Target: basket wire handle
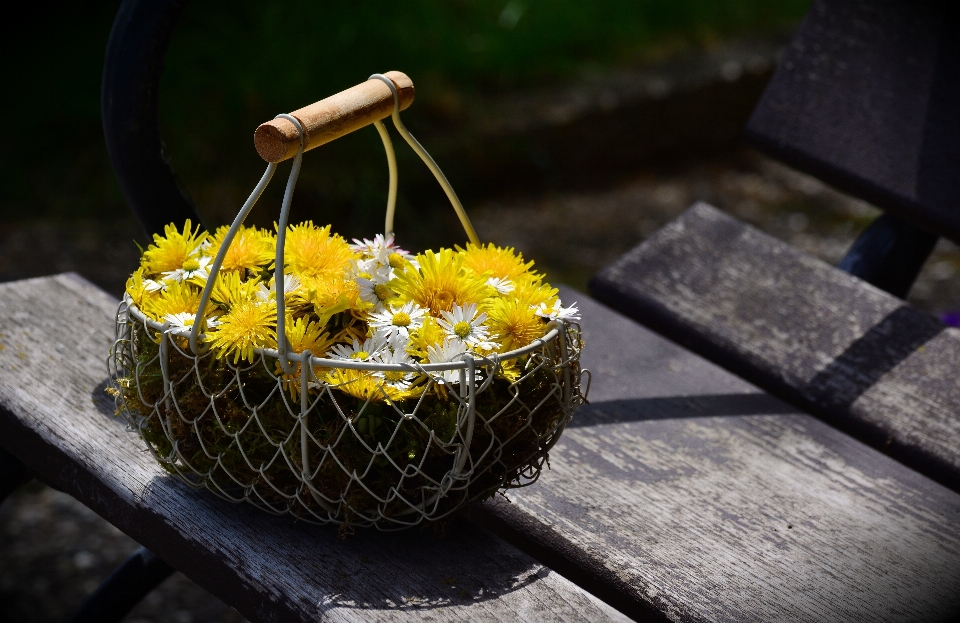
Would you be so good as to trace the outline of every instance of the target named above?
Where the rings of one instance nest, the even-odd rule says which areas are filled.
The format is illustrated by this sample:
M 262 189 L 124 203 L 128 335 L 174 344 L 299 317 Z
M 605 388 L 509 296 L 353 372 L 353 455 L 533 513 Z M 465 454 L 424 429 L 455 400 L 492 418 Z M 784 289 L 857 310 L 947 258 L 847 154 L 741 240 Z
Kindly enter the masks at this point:
M 389 182 L 387 208 L 385 220 L 384 234 L 386 239 L 394 235 L 394 219 L 396 204 L 398 185 L 398 172 L 396 156 L 392 141 L 388 132 L 381 120 L 375 120 L 374 124 L 380 136 L 383 143 L 387 158 L 389 174 Z
M 400 118 L 399 111 L 399 96 L 396 86 L 387 76 L 380 74 L 373 74 L 367 79 L 378 79 L 385 83 L 392 92 L 394 100 L 394 105 L 392 116 L 393 123 L 400 134 L 423 161 L 433 174 L 443 189 L 446 195 L 457 214 L 470 242 L 475 245 L 480 245 L 476 232 L 456 193 L 446 177 L 430 155 L 406 128 Z M 388 200 L 388 209 L 385 235 L 393 231 L 393 212 L 391 205 L 395 206 L 395 155 L 391 172 L 391 189 L 393 204 Z M 383 139 L 385 132 L 385 128 L 381 131 L 382 123 L 378 122 L 377 128 Z M 392 145 L 387 149 L 388 164 L 391 159 Z M 388 142 L 384 139 L 385 148 Z
M 205 310 L 207 306 L 226 254 L 233 240 L 251 209 L 256 203 L 271 180 L 277 168 L 277 163 L 269 163 L 264 174 L 234 220 L 220 247 L 209 272 L 209 277 L 202 293 L 198 309 L 189 337 L 189 346 L 194 355 L 202 355 L 210 346 L 201 347 L 199 340 L 200 333 L 205 330 Z
M 298 131 L 299 145 L 288 179 L 283 199 L 278 227 L 274 282 L 277 308 L 277 349 L 281 367 L 285 374 L 294 374 L 294 369 L 289 357 L 289 346 L 285 331 L 284 270 L 284 250 L 286 229 L 293 194 L 301 168 L 305 142 L 305 131 L 299 120 L 291 114 L 280 114 L 275 117 L 290 121 Z M 277 168 L 277 163 L 269 163 L 263 176 L 241 209 L 227 233 L 209 270 L 209 276 L 202 293 L 200 303 L 189 337 L 190 350 L 197 356 L 205 353 L 209 346 L 200 344 L 199 339 L 206 326 L 205 311 L 227 252 L 245 219 L 271 180 Z M 480 242 L 472 224 L 452 186 L 435 161 L 404 125 L 399 116 L 399 94 L 393 81 L 383 74 L 372 74 L 369 79 L 377 79 L 385 83 L 391 91 L 394 101 L 392 120 L 399 133 L 424 162 L 438 181 L 455 211 L 471 243 L 479 246 Z M 387 157 L 389 173 L 389 186 L 384 236 L 393 235 L 398 183 L 398 172 L 395 151 L 388 132 L 382 121 L 376 120 L 374 124 L 382 140 Z
M 277 234 L 274 281 L 276 294 L 277 318 L 277 343 L 278 357 L 281 367 L 286 374 L 294 374 L 295 370 L 288 357 L 290 348 L 285 332 L 285 301 L 284 278 L 284 255 L 285 237 L 290 208 L 294 191 L 301 167 L 304 148 L 305 133 L 299 121 L 290 114 L 280 114 L 275 118 L 283 118 L 294 124 L 298 131 L 300 137 L 298 150 L 289 175 L 282 203 Z

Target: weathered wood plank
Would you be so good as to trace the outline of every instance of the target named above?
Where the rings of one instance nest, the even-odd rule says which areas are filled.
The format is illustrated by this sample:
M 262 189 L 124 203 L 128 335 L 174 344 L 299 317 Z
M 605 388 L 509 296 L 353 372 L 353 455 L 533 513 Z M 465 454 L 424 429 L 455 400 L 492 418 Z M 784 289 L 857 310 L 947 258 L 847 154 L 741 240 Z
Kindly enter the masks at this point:
M 652 611 L 678 621 L 899 621 L 938 620 L 960 614 L 960 496 L 830 427 L 577 293 L 564 291 L 564 300 L 580 300 L 585 337 L 584 364 L 594 372 L 589 406 L 581 409 L 551 455 L 551 468 L 535 486 L 508 494 L 513 503 L 500 502 L 472 511 L 477 518 L 625 612 L 637 615 Z
M 416 532 L 386 535 L 366 532 L 344 542 L 336 539 L 336 530 L 294 523 L 289 517 L 273 517 L 242 505 L 235 506 L 191 489 L 165 474 L 112 414 L 112 402 L 103 392 L 116 301 L 74 274 L 0 285 L 0 443 L 51 484 L 71 494 L 254 621 L 518 620 L 523 621 L 624 620 L 622 615 L 506 543 L 462 519 L 450 524 L 445 541 Z
M 765 152 L 937 234 L 960 240 L 960 177 L 956 174 L 960 153 L 960 51 L 960 14 L 954 2 L 912 2 L 904 0 L 816 0 L 783 58 L 745 129 L 748 140 Z
M 629 321 L 567 290 L 564 299 L 579 299 L 585 313 L 586 365 L 595 371 L 591 406 L 580 411 L 553 454 L 552 467 L 534 487 L 511 493 L 512 503 L 486 504 L 472 514 L 585 585 L 604 589 L 632 616 L 679 620 L 909 620 L 951 613 L 960 592 L 959 498 L 950 492 Z M 501 588 L 503 577 L 523 578 L 516 552 L 482 533 L 438 544 L 417 535 L 373 535 L 338 544 L 329 533 L 193 494 L 155 471 L 135 478 L 125 474 L 113 488 L 66 475 L 95 506 L 169 549 L 173 564 L 193 564 L 201 583 L 220 596 L 246 594 L 246 612 L 314 607 L 314 617 L 329 603 L 331 619 L 383 619 L 432 614 L 437 618 L 549 618 L 559 607 L 582 610 L 572 616 L 590 617 L 557 588 L 541 602 L 518 592 L 543 590 L 546 581 L 562 581 L 554 573 L 510 592 Z M 120 428 L 100 425 L 109 437 L 94 453 L 130 448 L 126 461 L 144 461 L 143 471 L 153 467 Z M 464 606 L 444 592 L 449 576 L 491 600 Z M 281 542 L 265 539 L 255 547 L 229 540 L 210 520 L 211 514 L 225 530 L 282 536 Z M 412 595 L 430 604 L 447 598 L 445 609 L 412 612 L 393 607 Z M 67 414 L 91 396 L 65 388 Z M 184 527 L 168 519 L 185 503 L 193 509 Z M 63 428 L 32 418 L 29 425 L 50 435 Z M 167 521 L 154 519 L 142 506 L 170 508 Z M 210 545 L 204 549 L 178 535 L 187 530 Z M 512 597 L 519 614 L 494 608 Z M 8 414 L 2 414 L 0 431 L 7 446 Z M 310 569 L 296 561 L 277 568 L 276 559 L 312 561 Z M 32 455 L 30 443 L 16 443 L 16 452 Z M 57 444 L 85 457 L 68 438 Z M 116 463 L 76 471 L 118 470 Z M 0 304 L 9 305 L 7 286 L 0 286 Z M 0 366 L 21 365 L 9 358 L 6 348 Z M 65 347 L 84 338 L 60 336 Z M 97 313 L 108 312 L 113 303 L 107 297 Z M 8 403 L 5 385 L 0 385 L 0 405 Z M 473 557 L 487 558 L 484 566 L 471 566 Z M 292 576 L 300 587 L 288 595 Z M 532 563 L 530 574 L 545 571 Z M 44 476 L 58 476 L 55 465 Z
M 960 490 L 960 389 L 956 381 L 960 359 L 960 332 L 909 306 L 902 301 L 762 233 L 704 204 L 697 205 L 597 275 L 590 286 L 598 298 L 766 389 L 819 416 L 954 489 Z

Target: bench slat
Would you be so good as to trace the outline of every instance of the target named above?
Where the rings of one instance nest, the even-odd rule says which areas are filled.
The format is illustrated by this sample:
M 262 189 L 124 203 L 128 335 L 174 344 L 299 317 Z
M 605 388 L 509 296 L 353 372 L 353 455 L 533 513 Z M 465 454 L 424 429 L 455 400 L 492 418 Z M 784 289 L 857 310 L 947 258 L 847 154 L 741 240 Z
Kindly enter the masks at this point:
M 691 207 L 686 213 L 598 274 L 591 285 L 595 296 L 762 387 L 804 408 L 954 489 L 960 491 L 960 387 L 956 382 L 960 355 L 960 332 L 890 295 L 702 203 Z
M 960 504 L 958 496 L 779 401 L 569 289 L 563 299 L 579 300 L 585 314 L 585 364 L 596 372 L 591 406 L 580 411 L 553 453 L 552 467 L 536 486 L 509 494 L 514 503 L 483 504 L 469 516 L 491 527 L 563 573 L 635 618 L 702 620 L 735 619 L 845 620 L 873 616 L 879 620 L 930 618 L 954 608 L 960 591 L 960 546 L 957 527 Z M 282 524 L 283 520 L 193 494 L 154 470 L 149 485 L 168 490 L 169 503 L 208 509 L 233 530 L 285 530 L 286 558 L 295 558 L 305 542 L 323 541 L 315 557 L 342 573 L 305 572 L 314 602 L 327 595 L 342 618 L 385 618 L 420 614 L 383 607 L 406 593 L 393 585 L 431 586 L 423 577 L 464 580 L 462 557 L 494 558 L 470 580 L 489 591 L 513 559 L 499 552 L 514 552 L 496 540 L 457 542 L 457 562 L 438 545 L 415 535 L 371 535 L 340 543 L 313 527 Z M 217 534 L 201 535 L 214 548 L 181 555 L 185 564 L 204 554 L 203 573 L 225 568 L 224 577 L 210 584 L 228 582 L 238 560 L 224 565 Z M 469 609 L 449 606 L 450 616 L 532 618 L 533 605 L 516 613 L 492 612 L 490 604 L 513 596 L 506 593 Z M 368 610 L 349 610 L 345 600 L 372 593 Z M 270 578 L 274 598 L 290 588 L 286 581 Z M 554 573 L 523 587 L 534 591 L 548 580 L 563 581 Z M 394 549 L 386 563 L 376 547 L 384 542 Z M 129 436 L 116 426 L 115 436 L 131 448 Z M 275 569 L 277 555 L 272 553 L 262 569 Z M 127 506 L 129 524 L 143 511 Z M 538 605 L 560 607 L 549 594 Z M 443 564 L 435 575 L 418 567 Z M 147 532 L 178 532 L 167 524 Z M 86 493 L 101 500 L 107 496 L 93 488 Z M 397 558 L 416 561 L 404 569 Z M 100 314 L 113 306 L 106 296 Z
M 509 493 L 512 503 L 485 504 L 486 524 L 621 610 L 638 618 L 652 610 L 673 620 L 848 621 L 936 620 L 960 612 L 960 496 L 672 343 L 578 293 L 562 291 L 565 302 L 580 301 L 585 341 L 582 363 L 594 373 L 589 406 L 580 409 L 551 456 L 550 468 L 535 486 Z M 596 587 L 605 585 L 620 594 L 615 599 Z
M 787 50 L 744 130 L 749 141 L 768 154 L 935 233 L 960 241 L 960 134 L 960 21 L 960 12 L 955 2 L 916 2 L 905 0 L 816 0 Z
M 71 494 L 253 621 L 392 621 L 419 620 L 432 615 L 446 620 L 495 621 L 627 620 L 619 613 L 498 538 L 459 518 L 449 525 L 445 541 L 415 530 L 396 535 L 367 532 L 341 542 L 335 529 L 298 524 L 290 518 L 270 516 L 245 505 L 231 505 L 203 492 L 196 492 L 163 472 L 132 434 L 113 415 L 112 399 L 104 394 L 106 353 L 112 341 L 116 301 L 74 274 L 0 285 L 0 438 L 2 445 L 49 483 Z

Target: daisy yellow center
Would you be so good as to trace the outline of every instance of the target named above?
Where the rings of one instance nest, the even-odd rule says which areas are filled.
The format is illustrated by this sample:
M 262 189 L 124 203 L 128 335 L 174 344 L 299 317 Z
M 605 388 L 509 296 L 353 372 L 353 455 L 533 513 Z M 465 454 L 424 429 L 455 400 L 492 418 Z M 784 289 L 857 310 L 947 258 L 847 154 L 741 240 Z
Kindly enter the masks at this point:
M 460 321 L 453 325 L 453 331 L 455 335 L 461 339 L 468 337 L 472 331 L 472 327 L 470 323 L 465 321 Z
M 196 271 L 200 269 L 200 264 L 198 260 L 194 258 L 192 258 L 185 261 L 183 265 L 183 270 L 187 272 L 192 272 Z
M 351 354 L 351 358 L 360 360 L 369 358 L 369 353 L 366 352 L 361 350 Z
M 392 293 L 390 289 L 384 284 L 376 284 L 373 289 L 374 293 L 380 301 L 385 300 L 391 297 Z
M 405 312 L 399 312 L 394 314 L 391 321 L 394 326 L 405 327 L 410 325 L 412 321 L 409 315 Z
M 384 377 L 387 381 L 395 383 L 403 380 L 405 373 L 401 371 L 395 371 L 391 372 L 385 372 Z
M 404 261 L 403 257 L 398 253 L 391 253 L 388 257 L 388 262 L 390 267 L 394 269 L 399 269 L 403 267 Z

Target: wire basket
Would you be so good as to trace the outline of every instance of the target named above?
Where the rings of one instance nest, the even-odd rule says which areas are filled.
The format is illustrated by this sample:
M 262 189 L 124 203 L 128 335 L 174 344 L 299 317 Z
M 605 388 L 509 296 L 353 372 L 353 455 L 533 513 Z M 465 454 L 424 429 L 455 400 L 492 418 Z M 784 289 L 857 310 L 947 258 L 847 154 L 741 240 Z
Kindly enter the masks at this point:
M 118 409 L 163 467 L 194 488 L 206 488 L 231 502 L 248 502 L 272 514 L 290 513 L 307 522 L 398 529 L 441 518 L 469 502 L 490 497 L 501 489 L 525 486 L 537 480 L 549 452 L 581 402 L 579 355 L 582 347 L 579 325 L 566 320 L 549 321 L 544 336 L 510 352 L 482 356 L 468 352 L 446 363 L 390 363 L 330 358 L 292 350 L 283 338 L 276 349 L 256 348 L 253 361 L 217 359 L 205 341 L 205 308 L 230 242 L 276 170 L 273 162 L 241 210 L 213 262 L 194 323 L 188 331 L 147 317 L 126 294 L 117 311 L 115 342 L 108 362 L 117 384 Z M 280 115 L 296 125 L 301 138 L 282 204 L 276 253 L 276 292 L 284 292 L 284 241 L 283 234 L 304 148 L 304 129 L 296 116 Z M 391 87 L 394 125 L 436 175 L 461 218 L 469 239 L 476 240 L 475 232 L 441 171 L 399 121 L 399 99 L 394 82 L 385 76 L 372 76 Z M 379 121 L 375 121 L 387 151 L 391 177 L 386 229 L 390 234 L 396 197 L 396 168 L 388 133 Z M 404 401 L 389 399 L 388 383 L 418 383 L 423 389 L 418 398 Z M 277 296 L 277 336 L 285 336 L 283 296 Z M 366 383 L 366 400 L 343 390 L 350 383 Z

